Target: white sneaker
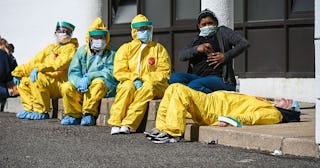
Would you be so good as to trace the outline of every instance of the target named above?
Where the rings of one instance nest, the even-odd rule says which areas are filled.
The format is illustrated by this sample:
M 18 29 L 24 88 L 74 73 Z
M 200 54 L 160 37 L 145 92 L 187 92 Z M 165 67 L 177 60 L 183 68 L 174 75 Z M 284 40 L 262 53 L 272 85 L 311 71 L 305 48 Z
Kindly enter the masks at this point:
M 118 134 L 120 133 L 120 127 L 116 126 L 112 126 L 111 131 L 111 135 Z
M 129 128 L 126 126 L 121 126 L 120 131 L 120 133 L 126 134 L 130 134 L 130 128 Z

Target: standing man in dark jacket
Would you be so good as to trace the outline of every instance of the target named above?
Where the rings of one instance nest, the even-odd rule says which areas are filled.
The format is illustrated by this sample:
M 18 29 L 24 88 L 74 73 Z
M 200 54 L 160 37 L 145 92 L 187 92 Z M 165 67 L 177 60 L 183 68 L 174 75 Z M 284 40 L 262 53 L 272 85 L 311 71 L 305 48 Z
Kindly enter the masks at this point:
M 242 36 L 226 26 L 218 26 L 218 20 L 213 12 L 205 8 L 198 16 L 198 27 L 200 31 L 199 35 L 193 39 L 193 41 L 180 53 L 179 58 L 182 61 L 189 61 L 188 73 L 177 72 L 172 74 L 169 81 L 170 84 L 175 83 L 181 83 L 188 86 L 193 89 L 206 93 L 210 93 L 217 90 L 224 90 L 235 91 L 236 87 L 236 82 L 233 67 L 233 59 L 249 47 L 249 43 Z

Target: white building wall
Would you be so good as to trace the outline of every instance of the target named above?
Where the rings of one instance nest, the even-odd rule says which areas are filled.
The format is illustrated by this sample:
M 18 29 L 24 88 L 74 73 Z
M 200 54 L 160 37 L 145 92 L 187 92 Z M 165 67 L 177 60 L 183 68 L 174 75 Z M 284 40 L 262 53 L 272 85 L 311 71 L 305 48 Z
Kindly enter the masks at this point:
M 88 28 L 96 17 L 104 15 L 108 11 L 102 11 L 102 7 L 104 2 L 103 0 L 0 0 L 0 9 L 1 13 L 0 18 L 1 22 L 0 31 L 0 36 L 6 39 L 15 46 L 15 51 L 14 55 L 17 59 L 19 65 L 25 63 L 29 60 L 42 49 L 49 44 L 55 42 L 54 33 L 56 24 L 59 20 L 70 22 L 76 26 L 73 36 L 78 38 L 79 44 L 81 45 L 85 44 L 85 35 Z
M 216 17 L 217 17 L 219 22 L 219 26 L 224 25 L 228 27 L 233 29 L 234 27 L 234 4 L 233 0 L 202 0 L 201 3 L 201 10 L 203 10 L 207 8 L 215 13 Z
M 252 95 L 259 96 L 275 98 L 290 98 L 301 101 L 306 102 L 315 102 L 316 94 L 315 90 L 316 86 L 315 79 L 313 78 L 249 78 L 241 79 L 240 77 L 240 92 Z

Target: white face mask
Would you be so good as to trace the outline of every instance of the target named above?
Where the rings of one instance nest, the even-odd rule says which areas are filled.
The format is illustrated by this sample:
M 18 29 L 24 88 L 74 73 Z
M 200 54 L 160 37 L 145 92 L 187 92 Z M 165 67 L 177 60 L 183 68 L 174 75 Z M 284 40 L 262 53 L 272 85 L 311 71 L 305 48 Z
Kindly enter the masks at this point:
M 91 44 L 91 49 L 94 50 L 99 50 L 97 51 L 103 50 L 106 46 L 106 40 L 102 39 L 92 39 Z
M 201 36 L 205 37 L 212 33 L 217 31 L 217 27 L 215 26 L 207 26 L 200 28 L 200 32 L 199 36 Z
M 66 34 L 68 33 L 56 33 L 56 39 L 58 43 L 63 44 L 67 43 L 71 41 L 71 36 L 69 35 Z

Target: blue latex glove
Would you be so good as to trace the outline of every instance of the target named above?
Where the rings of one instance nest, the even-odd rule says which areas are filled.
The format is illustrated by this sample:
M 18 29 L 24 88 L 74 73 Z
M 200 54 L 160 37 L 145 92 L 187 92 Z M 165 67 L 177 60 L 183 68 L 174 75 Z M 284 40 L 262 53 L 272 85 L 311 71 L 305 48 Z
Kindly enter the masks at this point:
M 134 82 L 134 85 L 137 91 L 143 84 L 142 81 L 140 79 L 136 79 Z
M 83 93 L 87 92 L 88 90 L 89 82 L 90 82 L 87 76 L 84 76 L 84 77 L 80 79 L 77 83 L 77 90 Z
M 15 76 L 13 76 L 13 80 L 14 84 L 18 86 L 20 83 L 20 78 Z
M 292 104 L 292 106 L 295 112 L 296 111 L 300 111 L 300 107 L 298 101 L 296 101 L 294 100 Z
M 30 78 L 32 82 L 35 82 L 37 80 L 38 70 L 37 68 L 34 68 L 30 74 Z

